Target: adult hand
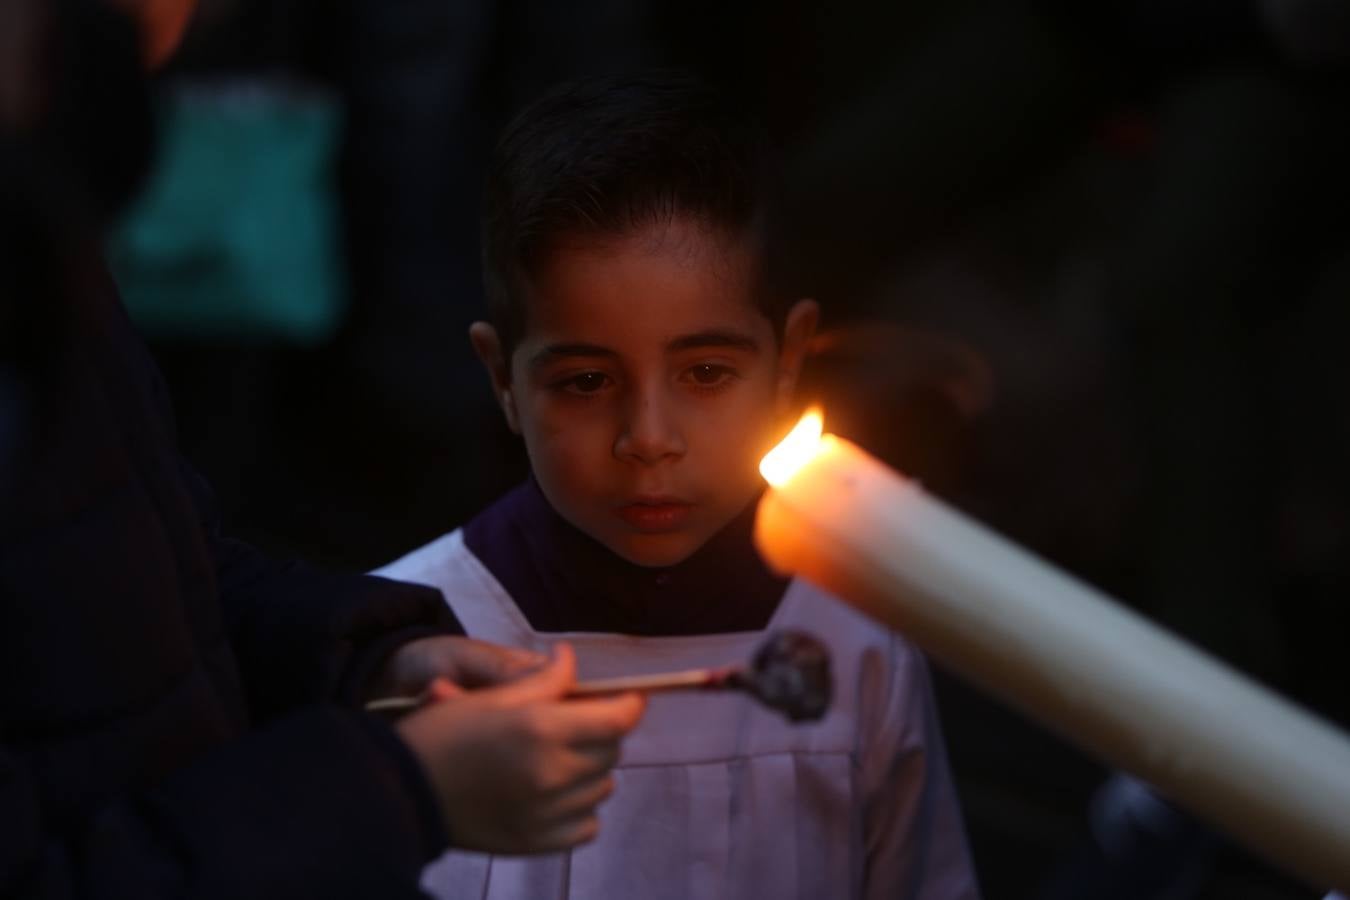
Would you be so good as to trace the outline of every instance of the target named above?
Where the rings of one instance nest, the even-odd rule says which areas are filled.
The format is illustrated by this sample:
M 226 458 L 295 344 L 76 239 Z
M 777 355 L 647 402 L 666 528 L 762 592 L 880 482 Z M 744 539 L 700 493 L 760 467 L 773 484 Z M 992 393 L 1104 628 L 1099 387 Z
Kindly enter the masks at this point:
M 177 48 L 197 4 L 197 0 L 111 0 L 111 5 L 119 8 L 136 19 L 141 27 L 144 61 L 148 69 L 154 69 L 165 63 Z
M 388 659 L 380 671 L 366 686 L 364 699 L 392 696 L 429 694 L 429 699 L 441 699 L 459 693 L 459 689 L 487 687 L 506 683 L 542 667 L 547 661 L 546 657 L 526 650 L 502 646 L 468 638 L 451 636 L 434 636 L 411 641 L 399 647 Z
M 614 790 L 611 770 L 619 758 L 621 739 L 637 725 L 646 704 L 638 693 L 592 699 L 563 699 L 575 682 L 575 659 L 570 646 L 560 643 L 552 660 L 534 673 L 503 685 L 464 692 L 428 705 L 398 721 L 396 728 L 425 768 L 437 794 L 453 846 L 466 849 L 502 853 L 531 853 L 563 850 L 593 839 L 599 827 L 595 809 Z

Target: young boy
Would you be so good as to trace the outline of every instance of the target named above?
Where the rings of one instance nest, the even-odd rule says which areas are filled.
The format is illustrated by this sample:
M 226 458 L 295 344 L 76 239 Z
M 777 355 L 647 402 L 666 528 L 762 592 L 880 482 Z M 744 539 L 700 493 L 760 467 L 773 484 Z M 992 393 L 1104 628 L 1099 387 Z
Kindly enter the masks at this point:
M 386 567 L 380 574 L 439 587 L 471 636 L 541 651 L 564 637 L 575 646 L 581 676 L 595 678 L 746 662 L 770 630 L 790 627 L 814 633 L 830 646 L 836 687 L 831 711 L 817 724 L 797 725 L 735 693 L 654 695 L 644 722 L 625 745 L 598 841 L 572 853 L 519 859 L 452 852 L 428 869 L 423 884 L 439 897 L 548 898 L 971 898 L 977 891 L 922 658 L 913 647 L 806 583 L 779 579 L 766 570 L 750 542 L 755 502 L 763 487 L 756 463 L 780 431 L 818 312 L 809 299 L 786 303 L 762 290 L 756 266 L 763 142 L 711 92 L 676 76 L 580 82 L 554 91 L 517 117 L 499 144 L 486 195 L 484 260 L 492 323 L 476 322 L 469 333 L 508 423 L 524 439 L 534 476 L 466 525 Z

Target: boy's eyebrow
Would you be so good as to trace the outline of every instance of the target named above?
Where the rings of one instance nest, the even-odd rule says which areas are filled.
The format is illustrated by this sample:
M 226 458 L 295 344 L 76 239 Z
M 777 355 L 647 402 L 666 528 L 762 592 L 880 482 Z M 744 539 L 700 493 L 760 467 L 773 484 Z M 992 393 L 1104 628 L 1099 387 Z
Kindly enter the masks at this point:
M 743 350 L 758 353 L 761 343 L 753 336 L 747 333 L 730 329 L 712 329 L 678 337 L 667 343 L 667 351 L 677 351 L 717 347 Z
M 614 357 L 618 355 L 614 350 L 598 345 L 582 343 L 559 343 L 546 346 L 537 351 L 530 357 L 529 366 L 535 368 L 545 365 L 559 358 L 572 357 Z
M 667 352 L 677 352 L 686 350 L 719 347 L 755 352 L 760 351 L 760 342 L 750 334 L 732 329 L 712 329 L 678 336 L 667 343 Z M 532 368 L 537 368 L 548 364 L 560 358 L 575 357 L 618 357 L 618 352 L 604 346 L 579 342 L 551 344 L 542 348 L 529 357 L 528 365 Z

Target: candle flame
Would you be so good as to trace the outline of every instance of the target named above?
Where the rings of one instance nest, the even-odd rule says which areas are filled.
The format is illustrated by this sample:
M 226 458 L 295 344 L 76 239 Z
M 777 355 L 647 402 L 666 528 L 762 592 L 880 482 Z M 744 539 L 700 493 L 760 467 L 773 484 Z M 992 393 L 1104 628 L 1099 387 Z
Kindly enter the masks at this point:
M 823 427 L 823 415 L 817 407 L 807 410 L 797 424 L 782 441 L 764 456 L 760 464 L 760 473 L 774 487 L 783 485 L 816 453 L 820 445 Z

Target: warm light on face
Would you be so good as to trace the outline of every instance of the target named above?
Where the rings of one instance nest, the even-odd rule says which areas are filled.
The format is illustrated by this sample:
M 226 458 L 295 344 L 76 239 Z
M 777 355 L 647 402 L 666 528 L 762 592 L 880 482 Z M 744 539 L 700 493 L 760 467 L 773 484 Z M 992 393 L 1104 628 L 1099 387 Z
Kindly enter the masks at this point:
M 819 409 L 813 407 L 805 413 L 799 422 L 786 437 L 761 460 L 760 472 L 771 485 L 777 487 L 787 482 L 819 449 L 823 426 L 823 416 Z

